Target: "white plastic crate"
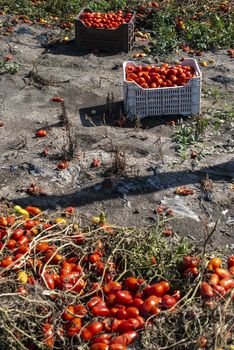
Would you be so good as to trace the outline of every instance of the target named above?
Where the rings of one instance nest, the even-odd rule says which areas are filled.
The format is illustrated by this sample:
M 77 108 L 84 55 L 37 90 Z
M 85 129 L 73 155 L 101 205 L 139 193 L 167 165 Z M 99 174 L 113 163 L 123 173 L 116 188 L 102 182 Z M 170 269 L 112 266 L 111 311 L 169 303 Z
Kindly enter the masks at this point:
M 201 87 L 202 75 L 197 62 L 195 59 L 188 58 L 181 62 L 181 65 L 193 66 L 195 72 L 195 76 L 189 80 L 185 86 L 157 88 L 144 89 L 134 82 L 128 82 L 126 79 L 126 66 L 136 66 L 136 63 L 128 61 L 123 63 L 124 86 L 123 84 L 124 92 L 124 105 L 127 116 L 131 119 L 136 119 L 136 117 L 144 118 L 148 116 L 178 115 L 182 115 L 186 116 L 199 114 L 201 110 Z

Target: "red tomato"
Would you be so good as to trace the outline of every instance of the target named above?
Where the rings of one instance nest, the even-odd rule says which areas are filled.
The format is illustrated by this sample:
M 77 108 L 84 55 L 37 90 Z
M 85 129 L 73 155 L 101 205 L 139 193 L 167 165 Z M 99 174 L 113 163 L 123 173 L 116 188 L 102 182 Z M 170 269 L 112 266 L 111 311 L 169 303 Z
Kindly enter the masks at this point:
M 27 236 L 24 235 L 20 237 L 17 242 L 20 246 L 27 244 L 28 242 L 29 241 Z
M 103 289 L 104 293 L 109 294 L 116 294 L 116 292 L 121 291 L 122 287 L 122 286 L 119 282 L 113 281 L 110 282 L 103 287 Z
M 194 275 L 192 276 L 197 276 L 199 273 L 199 271 L 197 267 L 193 267 L 185 269 L 184 274 L 185 276 Z
M 12 237 L 16 240 L 17 240 L 22 236 L 24 235 L 24 230 L 20 228 L 17 228 L 13 233 Z
M 33 285 L 35 285 L 36 282 L 34 277 L 33 276 L 29 276 L 28 279 L 28 284 Z
M 234 256 L 230 256 L 228 259 L 227 263 L 229 268 L 234 267 Z
M 139 284 L 138 279 L 137 279 L 134 277 L 129 277 L 124 281 L 126 282 L 124 282 L 127 289 L 134 292 L 138 290 L 139 288 Z
M 16 261 L 20 260 L 23 256 L 23 254 L 21 253 L 19 253 L 15 255 L 14 260 L 15 261 Z
M 142 316 L 144 316 L 151 312 L 152 308 L 156 306 L 160 303 L 161 303 L 162 299 L 161 297 L 157 297 L 153 295 L 149 297 L 145 300 L 145 302 L 139 308 L 139 310 Z
M 13 257 L 11 256 L 9 256 L 5 258 L 0 261 L 1 266 L 4 267 L 4 268 L 9 266 L 13 264 Z
M 49 289 L 53 290 L 55 286 L 54 281 L 53 275 L 47 274 L 49 273 L 45 273 L 44 276 L 47 286 Z
M 222 263 L 222 259 L 218 258 L 212 258 L 208 264 L 207 268 L 213 270 L 214 270 L 220 267 Z
M 51 224 L 45 223 L 43 226 L 44 231 L 45 230 L 49 230 L 52 226 Z
M 40 243 L 36 246 L 36 250 L 39 252 L 43 252 L 48 250 L 49 246 L 48 242 L 44 241 Z
M 115 304 L 116 300 L 116 298 L 115 294 L 109 294 L 107 298 L 107 301 L 108 305 L 112 305 Z
M 125 345 L 121 344 L 111 344 L 109 348 L 109 350 L 127 350 L 127 347 Z
M 56 287 L 61 281 L 60 280 L 60 276 L 57 274 L 52 274 L 52 276 L 54 280 L 54 281 Z
M 15 221 L 15 218 L 11 216 L 7 216 L 9 217 L 6 217 L 7 222 L 7 226 L 9 227 L 14 225 Z
M 134 318 L 130 318 L 127 320 L 123 320 L 119 325 L 117 329 L 117 333 L 118 331 L 120 334 L 135 330 L 139 327 L 140 324 L 138 320 Z
M 148 288 L 144 290 L 144 293 L 149 296 L 153 295 L 159 297 L 163 296 L 166 292 L 167 287 L 163 284 L 161 282 L 159 283 L 154 284 Z
M 13 250 L 16 246 L 17 243 L 16 240 L 12 239 L 10 239 L 7 244 L 7 246 L 9 250 Z
M 219 285 L 225 289 L 226 291 L 231 289 L 234 288 L 234 280 L 231 278 L 227 277 L 219 281 Z
M 161 309 L 159 307 L 155 306 L 151 309 L 150 314 L 155 316 L 159 314 L 161 311 Z
M 72 265 L 69 263 L 65 261 L 64 261 L 62 265 L 62 269 L 60 271 L 62 270 L 67 272 L 71 272 L 72 270 Z
M 20 254 L 24 254 L 28 252 L 29 250 L 29 245 L 27 244 L 22 244 L 24 245 L 20 245 L 20 246 L 16 251 L 17 255 L 19 252 Z
M 88 312 L 86 308 L 82 305 L 74 305 L 74 311 L 75 315 L 81 317 L 85 316 Z
M 75 312 L 74 310 L 74 306 L 70 305 L 65 308 L 65 312 L 62 315 L 63 320 L 65 321 L 69 321 L 73 319 L 74 317 Z
M 64 100 L 65 99 L 59 96 L 53 96 L 55 97 L 51 98 L 51 101 L 56 102 L 63 102 Z
M 221 296 L 225 296 L 226 294 L 226 290 L 224 289 L 225 288 L 219 285 L 215 285 L 214 284 L 213 289 L 215 292 L 217 294 Z
M 165 281 L 163 281 L 159 283 L 162 287 L 163 285 L 164 291 L 164 293 L 168 292 L 170 290 L 170 286 L 169 282 Z
M 129 291 L 125 290 L 121 290 L 123 291 L 118 291 L 116 294 L 116 302 L 124 305 L 128 305 L 132 303 L 133 299 L 132 296 Z
M 122 308 L 119 308 L 118 310 L 117 308 L 117 313 L 116 311 L 114 315 L 118 320 L 122 320 L 127 318 L 127 313 L 126 309 Z M 113 310 L 112 308 L 111 310 Z
M 27 206 L 26 209 L 30 214 L 35 216 L 40 214 L 42 212 L 40 208 L 37 207 Z
M 181 294 L 179 290 L 175 290 L 172 295 L 173 298 L 177 301 L 179 301 L 181 298 Z
M 61 162 L 57 164 L 57 168 L 61 170 L 68 168 L 69 163 L 67 162 Z
M 126 310 L 127 314 L 127 318 L 135 318 L 139 315 L 139 311 L 138 308 L 134 307 L 128 307 Z
M 103 343 L 108 344 L 110 343 L 110 339 L 112 336 L 112 334 L 109 334 L 105 333 L 103 334 L 102 334 L 93 339 L 92 340 L 92 344 L 97 343 Z
M 213 297 L 214 295 L 214 293 L 212 287 L 206 282 L 202 282 L 201 285 L 200 292 L 202 297 L 207 298 Z
M 101 257 L 100 256 L 98 253 L 94 253 L 96 254 L 91 254 L 89 258 L 89 262 L 93 264 L 99 261 Z
M 91 333 L 91 337 L 88 339 L 90 339 L 95 335 L 101 333 L 103 329 L 103 323 L 99 322 L 93 322 L 89 324 L 87 328 L 88 328 L 89 332 Z
M 132 306 L 137 308 L 144 303 L 143 299 L 139 298 L 134 298 L 132 304 Z
M 82 327 L 81 318 L 73 318 L 70 322 L 68 327 L 67 332 L 68 337 L 72 337 L 79 333 L 79 331 L 80 331 Z
M 234 266 L 231 266 L 229 269 L 230 274 L 233 275 L 234 275 Z
M 17 291 L 19 294 L 24 296 L 28 295 L 28 293 L 27 289 L 22 286 L 20 286 Z
M 7 232 L 7 230 L 5 229 L 0 228 L 0 239 L 4 238 L 6 236 Z
M 44 341 L 47 346 L 47 347 L 52 348 L 54 347 L 54 341 L 53 330 L 53 326 L 51 324 L 47 323 L 43 325 Z
M 189 256 L 185 256 L 183 259 L 183 263 L 185 268 L 188 269 L 186 268 L 198 267 L 200 262 L 200 259 L 196 257 Z
M 139 324 L 138 329 L 143 329 L 144 328 L 145 320 L 142 316 L 137 316 L 136 319 L 137 320 Z
M 103 306 L 103 302 L 99 303 L 91 309 L 92 314 L 95 316 L 105 317 L 109 316 L 110 312 L 110 309 L 106 307 L 108 306 Z
M 74 236 L 74 240 L 77 245 L 82 245 L 85 241 L 85 236 L 81 233 L 78 234 Z
M 121 336 L 117 336 L 115 337 L 111 340 L 111 344 L 116 344 L 129 345 L 133 343 L 137 337 L 137 333 L 134 331 L 130 331 L 125 333 L 124 332 Z
M 41 130 L 37 130 L 35 133 L 36 136 L 41 138 L 42 137 L 46 137 L 47 135 L 47 134 L 46 130 L 40 129 Z
M 204 305 L 210 309 L 214 309 L 218 306 L 217 305 L 213 300 L 206 300 L 204 304 Z
M 219 276 L 215 273 L 214 273 L 210 276 L 209 280 L 209 284 L 212 285 L 217 285 L 219 281 Z
M 65 210 L 66 213 L 69 214 L 73 214 L 75 212 L 75 208 L 73 207 L 67 207 Z
M 90 330 L 86 327 L 82 330 L 81 335 L 82 339 L 85 341 L 86 341 L 90 340 L 93 336 L 93 335 Z
M 229 278 L 230 278 L 230 274 L 228 270 L 223 268 L 218 268 L 214 270 L 216 271 L 215 272 L 219 277 L 220 279 Z
M 80 293 L 78 292 L 82 292 L 80 291 L 85 287 L 86 283 L 83 279 L 79 279 L 75 284 L 74 287 L 73 291 L 74 289 L 74 291 Z
M 89 300 L 87 304 L 88 308 L 92 309 L 92 308 L 101 302 L 103 302 L 103 299 L 101 297 L 97 296 L 93 297 Z
M 107 350 L 109 349 L 109 345 L 104 343 L 95 343 L 90 346 L 90 350 Z
M 171 296 L 166 294 L 166 296 L 165 294 L 162 298 L 162 305 L 167 308 L 170 308 L 174 306 L 177 302 L 175 298 Z

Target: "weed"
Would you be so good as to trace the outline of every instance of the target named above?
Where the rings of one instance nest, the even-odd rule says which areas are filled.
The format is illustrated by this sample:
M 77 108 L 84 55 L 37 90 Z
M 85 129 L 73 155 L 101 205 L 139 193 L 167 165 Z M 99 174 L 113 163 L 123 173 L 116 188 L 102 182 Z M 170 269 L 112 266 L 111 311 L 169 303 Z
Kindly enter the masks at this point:
M 66 127 L 65 128 L 66 135 L 64 144 L 62 148 L 62 152 L 63 156 L 62 157 L 64 161 L 69 161 L 75 158 L 77 152 L 78 144 L 78 137 L 77 133 L 76 133 L 68 115 L 67 109 L 66 106 L 65 102 L 66 101 L 62 102 L 62 113 L 59 117 L 60 120 L 62 125 Z
M 8 73 L 12 74 L 16 74 L 19 70 L 20 69 L 20 65 L 18 63 L 14 62 L 10 63 L 6 61 L 1 61 L 0 64 L 0 74 Z
M 109 173 L 112 175 L 116 175 L 121 176 L 126 174 L 126 155 L 125 151 L 122 151 L 117 145 L 115 148 L 111 142 L 111 151 L 113 155 L 112 162 L 110 168 L 107 173 Z
M 135 124 L 135 128 L 138 130 L 142 128 L 141 119 L 139 115 L 136 116 Z
M 178 153 L 182 160 L 186 160 L 187 159 L 188 151 L 189 146 L 193 145 L 195 142 L 199 142 L 203 141 L 204 136 L 207 129 L 210 123 L 210 122 L 209 118 L 202 115 L 198 115 L 196 118 L 195 122 L 194 122 L 189 125 L 185 125 L 183 122 L 176 131 L 174 138 L 177 144 L 176 149 Z
M 171 52 L 182 44 L 187 45 L 191 48 L 197 50 L 203 50 L 216 49 L 233 46 L 234 38 L 234 27 L 233 14 L 231 10 L 229 10 L 225 13 L 221 12 L 217 3 L 214 7 L 208 7 L 207 3 L 196 2 L 189 2 L 178 5 L 178 1 L 171 1 L 154 14 L 151 20 L 147 20 L 148 26 L 155 32 L 157 39 L 156 38 L 154 49 L 155 53 L 160 54 Z M 178 27 L 178 20 L 180 20 L 182 25 Z
M 203 90 L 203 95 L 205 98 L 210 97 L 211 97 L 216 100 L 217 100 L 223 96 L 223 92 L 222 91 L 217 89 L 218 88 L 204 87 Z

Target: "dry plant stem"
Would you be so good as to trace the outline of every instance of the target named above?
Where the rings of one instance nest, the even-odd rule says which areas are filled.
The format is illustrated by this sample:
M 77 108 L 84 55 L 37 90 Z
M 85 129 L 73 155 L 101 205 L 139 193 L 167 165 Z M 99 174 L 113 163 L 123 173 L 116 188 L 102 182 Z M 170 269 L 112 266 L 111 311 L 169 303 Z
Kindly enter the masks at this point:
M 12 331 L 12 329 L 16 330 L 17 331 L 21 334 L 30 339 L 34 341 L 33 342 L 37 343 L 37 341 L 36 339 L 32 337 L 21 329 L 14 325 L 12 325 L 12 321 L 10 319 L 6 310 L 4 310 L 1 306 L 0 310 L 1 314 L 3 314 L 8 322 L 13 326 L 10 328 L 9 329 L 5 322 L 4 325 L 4 330 L 6 330 L 11 336 L 14 340 L 16 340 L 19 345 L 20 345 L 21 349 L 27 349 L 14 334 Z
M 85 115 L 85 119 L 89 121 L 94 127 L 98 127 L 96 125 L 92 120 L 86 113 Z
M 174 347 L 182 344 L 189 340 L 189 338 L 185 339 L 183 339 L 171 345 L 164 347 L 159 347 L 158 350 L 164 350 L 172 348 L 174 348 Z
M 215 232 L 218 224 L 219 222 L 220 216 L 219 216 L 215 223 L 215 226 L 214 227 L 208 235 L 206 239 L 205 240 L 203 248 L 203 257 L 205 256 L 207 248 L 207 245 L 210 239 Z

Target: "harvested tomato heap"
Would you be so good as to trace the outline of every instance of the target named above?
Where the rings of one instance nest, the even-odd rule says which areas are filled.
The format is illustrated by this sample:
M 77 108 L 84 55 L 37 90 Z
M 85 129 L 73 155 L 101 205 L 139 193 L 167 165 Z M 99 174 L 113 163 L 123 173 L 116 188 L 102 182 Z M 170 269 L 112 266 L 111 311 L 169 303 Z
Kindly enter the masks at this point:
M 183 307 L 180 290 L 173 287 L 169 281 L 158 279 L 156 283 L 148 284 L 145 279 L 131 276 L 121 281 L 116 281 L 117 276 L 123 272 L 118 266 L 118 262 L 111 258 L 101 240 L 95 241 L 95 246 L 84 253 L 86 238 L 84 233 L 80 232 L 74 223 L 70 227 L 75 232 L 64 237 L 64 228 L 68 227 L 67 219 L 73 216 L 75 209 L 71 207 L 65 209 L 64 216 L 48 220 L 39 208 L 30 206 L 25 209 L 15 205 L 16 214 L 0 217 L 0 277 L 5 278 L 15 278 L 16 283 L 15 288 L 19 295 L 25 297 L 30 296 L 33 284 L 39 287 L 51 302 L 62 304 L 64 309 L 59 311 L 59 319 L 55 319 L 54 313 L 46 318 L 40 326 L 43 344 L 50 348 L 57 346 L 62 339 L 82 340 L 89 343 L 91 350 L 126 350 L 128 345 L 132 344 L 142 330 L 149 326 L 155 327 L 154 321 L 164 310 L 163 317 L 179 310 Z M 222 267 L 222 260 L 218 258 L 212 258 L 204 269 L 204 263 L 201 258 L 190 256 L 183 257 L 182 269 L 178 266 L 178 272 L 181 277 L 183 287 L 187 278 L 195 280 L 195 285 L 201 282 L 197 295 L 202 297 L 205 306 L 211 308 L 227 297 L 234 288 L 234 256 L 229 257 L 227 263 L 227 269 Z M 116 230 L 108 226 L 105 216 L 102 212 L 99 217 L 93 217 L 91 221 L 103 234 L 114 235 Z M 156 212 L 160 213 L 166 208 L 158 208 Z M 157 264 L 156 258 L 152 264 Z
M 120 10 L 115 13 L 113 12 L 106 13 L 94 12 L 84 12 L 80 17 L 80 18 L 84 24 L 88 27 L 104 29 L 104 28 L 109 29 L 113 29 L 117 28 L 122 24 L 130 22 L 131 19 L 133 14 L 129 12 L 125 14 L 124 15 L 122 10 Z
M 160 68 L 154 65 L 142 66 L 126 66 L 126 80 L 132 82 L 136 83 L 145 89 L 150 88 L 156 88 L 171 87 L 184 86 L 189 80 L 195 76 L 194 68 L 189 66 L 176 65 L 171 67 L 167 64 L 162 64 Z

